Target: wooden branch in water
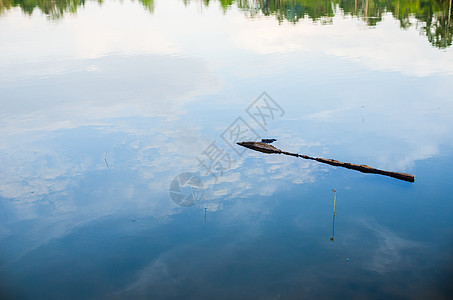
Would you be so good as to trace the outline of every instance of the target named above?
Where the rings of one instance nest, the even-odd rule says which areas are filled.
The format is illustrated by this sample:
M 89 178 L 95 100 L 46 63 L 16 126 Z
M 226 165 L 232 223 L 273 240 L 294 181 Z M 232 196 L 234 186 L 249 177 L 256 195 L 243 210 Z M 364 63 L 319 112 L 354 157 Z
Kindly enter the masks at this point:
M 378 169 L 365 165 L 359 165 L 350 163 L 346 163 L 331 159 L 320 158 L 316 157 L 311 157 L 307 155 L 300 155 L 300 154 L 283 151 L 271 145 L 259 142 L 239 142 L 238 145 L 257 151 L 269 154 L 281 154 L 293 156 L 316 161 L 334 166 L 344 167 L 344 168 L 356 170 L 365 173 L 370 173 L 383 175 L 406 181 L 410 182 L 414 182 L 415 176 L 411 174 L 404 173 L 398 172 L 392 172 Z

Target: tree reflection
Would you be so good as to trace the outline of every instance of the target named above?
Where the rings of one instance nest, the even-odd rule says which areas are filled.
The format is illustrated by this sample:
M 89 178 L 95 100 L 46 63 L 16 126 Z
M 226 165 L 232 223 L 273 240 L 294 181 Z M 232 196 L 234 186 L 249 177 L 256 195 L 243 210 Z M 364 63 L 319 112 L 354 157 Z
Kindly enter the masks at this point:
M 0 12 L 2 12 L 6 9 L 10 9 L 12 7 L 20 7 L 22 11 L 26 14 L 31 15 L 36 7 L 43 13 L 53 19 L 57 19 L 62 17 L 66 12 L 75 13 L 77 12 L 78 7 L 83 6 L 86 1 L 82 0 L 30 0 L 0 0 Z
M 36 7 L 41 11 L 41 12 L 47 16 L 52 19 L 58 19 L 63 17 L 65 13 L 76 13 L 79 7 L 84 6 L 86 1 L 84 0 L 0 0 L 0 14 L 12 7 L 20 7 L 22 11 L 26 14 L 31 15 Z M 154 0 L 139 0 L 143 7 L 152 13 L 154 10 Z M 104 0 L 95 0 L 97 1 L 101 6 Z
M 295 23 L 302 19 L 307 18 L 322 24 L 331 24 L 336 13 L 340 12 L 361 19 L 369 26 L 374 26 L 380 22 L 386 13 L 391 13 L 400 23 L 400 27 L 404 29 L 414 26 L 426 37 L 432 45 L 442 49 L 452 45 L 452 24 L 451 20 L 452 8 L 452 0 L 216 0 L 198 0 L 206 6 L 217 1 L 225 12 L 235 5 L 248 16 L 253 18 L 259 15 L 274 16 L 281 23 L 285 21 Z M 20 7 L 24 13 L 31 15 L 36 7 L 43 13 L 54 19 L 60 18 L 66 13 L 76 13 L 78 8 L 85 5 L 85 0 L 0 0 L 0 13 L 13 7 Z M 139 0 L 143 7 L 152 13 L 154 9 L 154 0 Z M 187 6 L 191 0 L 182 0 Z M 102 5 L 102 0 L 97 0 Z
M 320 20 L 324 23 L 329 23 L 335 12 L 334 7 L 332 2 L 328 0 L 294 0 L 290 1 L 274 0 L 238 0 L 237 4 L 239 8 L 245 11 L 250 12 L 250 16 L 253 17 L 260 13 L 266 16 L 275 15 L 280 23 L 285 20 L 290 22 L 295 23 L 306 16 L 316 21 Z
M 325 0 L 237 0 L 237 6 L 251 17 L 261 14 L 266 16 L 274 15 L 280 23 L 286 20 L 292 23 L 296 23 L 301 19 L 308 18 L 314 21 L 322 24 L 331 23 L 333 16 L 340 11 L 347 15 L 359 18 L 365 22 L 369 26 L 376 26 L 382 19 L 384 14 L 391 13 L 395 18 L 399 20 L 401 28 L 406 29 L 414 25 L 422 32 L 435 47 L 444 48 L 451 46 L 452 42 L 452 30 L 451 13 L 452 9 L 451 0 L 332 0 L 334 1 Z

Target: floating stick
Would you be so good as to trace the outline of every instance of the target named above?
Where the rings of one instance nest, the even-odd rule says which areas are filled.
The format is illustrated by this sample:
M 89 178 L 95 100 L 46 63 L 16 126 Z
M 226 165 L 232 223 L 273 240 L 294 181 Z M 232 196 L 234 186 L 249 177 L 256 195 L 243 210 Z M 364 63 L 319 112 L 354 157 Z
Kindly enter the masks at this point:
M 315 157 L 311 157 L 307 155 L 302 155 L 295 153 L 286 152 L 274 147 L 274 146 L 268 144 L 257 142 L 239 142 L 238 145 L 257 151 L 270 154 L 281 154 L 298 157 L 305 159 L 315 160 L 316 161 L 334 166 L 344 167 L 344 168 L 356 170 L 365 173 L 371 173 L 383 175 L 406 181 L 410 182 L 414 182 L 415 176 L 411 174 L 396 172 L 387 171 L 378 169 L 365 165 L 360 165 L 349 163 L 342 162 L 335 160 Z

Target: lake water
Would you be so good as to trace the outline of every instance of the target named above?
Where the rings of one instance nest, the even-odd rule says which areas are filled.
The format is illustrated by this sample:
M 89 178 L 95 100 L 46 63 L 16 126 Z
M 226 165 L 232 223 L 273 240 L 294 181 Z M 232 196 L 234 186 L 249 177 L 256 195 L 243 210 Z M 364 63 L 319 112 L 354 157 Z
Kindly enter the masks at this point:
M 0 299 L 449 299 L 453 296 L 453 175 L 453 62 L 451 1 L 396 1 L 203 1 L 56 1 L 25 2 L 12 0 L 0 1 Z M 286 151 L 366 165 L 386 170 L 415 174 L 414 184 L 381 175 L 366 174 L 285 155 L 260 153 L 237 146 L 238 141 L 277 138 L 273 145 Z

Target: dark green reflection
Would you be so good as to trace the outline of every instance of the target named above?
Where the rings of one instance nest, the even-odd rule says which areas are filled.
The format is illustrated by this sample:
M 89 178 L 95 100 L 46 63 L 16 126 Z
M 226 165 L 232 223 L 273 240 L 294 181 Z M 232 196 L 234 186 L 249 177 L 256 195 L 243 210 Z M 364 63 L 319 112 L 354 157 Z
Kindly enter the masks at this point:
M 20 7 L 25 14 L 31 15 L 36 7 L 43 13 L 52 19 L 58 19 L 64 16 L 65 13 L 76 13 L 78 8 L 85 5 L 86 0 L 0 0 L 0 14 L 12 7 Z M 142 4 L 144 8 L 152 13 L 154 10 L 154 0 L 137 0 Z M 104 0 L 96 0 L 101 5 Z
M 86 2 L 83 0 L 0 0 L 0 12 L 3 12 L 4 10 L 19 6 L 24 13 L 31 15 L 33 11 L 36 7 L 43 13 L 47 15 L 52 18 L 61 18 L 65 12 L 69 12 L 73 13 L 77 12 L 78 7 L 84 4 Z
M 451 20 L 452 0 L 340 0 L 236 0 L 219 0 L 222 7 L 225 11 L 235 3 L 239 8 L 247 13 L 251 17 L 258 15 L 273 15 L 280 23 L 286 21 L 296 23 L 301 19 L 307 17 L 322 24 L 330 24 L 335 13 L 339 9 L 346 15 L 357 17 L 366 22 L 368 26 L 374 26 L 381 21 L 384 13 L 391 13 L 393 17 L 399 20 L 401 28 L 404 29 L 414 25 L 422 32 L 435 47 L 444 48 L 451 46 L 452 42 L 452 24 Z M 210 1 L 204 0 L 205 5 L 209 5 Z M 411 20 L 411 17 L 415 18 L 415 24 L 413 24 L 414 19 Z

